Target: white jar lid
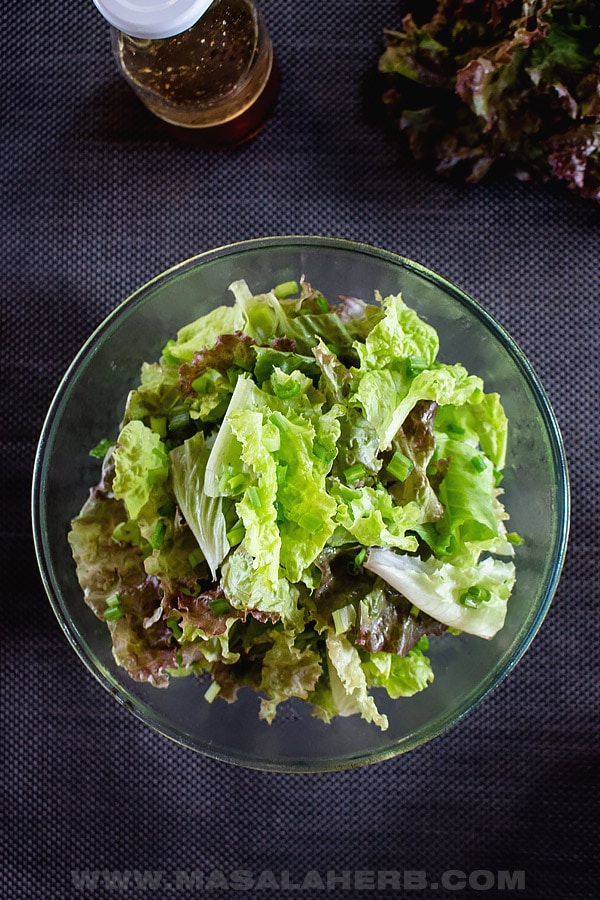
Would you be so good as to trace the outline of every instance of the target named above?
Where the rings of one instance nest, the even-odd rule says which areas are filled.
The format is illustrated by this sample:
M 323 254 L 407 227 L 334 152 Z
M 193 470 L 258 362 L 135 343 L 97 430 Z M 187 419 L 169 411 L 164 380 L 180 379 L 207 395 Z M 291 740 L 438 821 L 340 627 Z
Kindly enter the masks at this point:
M 106 20 L 117 29 L 133 37 L 147 39 L 155 39 L 171 37 L 184 31 L 194 25 L 212 4 L 213 0 L 93 0 L 97 8 Z

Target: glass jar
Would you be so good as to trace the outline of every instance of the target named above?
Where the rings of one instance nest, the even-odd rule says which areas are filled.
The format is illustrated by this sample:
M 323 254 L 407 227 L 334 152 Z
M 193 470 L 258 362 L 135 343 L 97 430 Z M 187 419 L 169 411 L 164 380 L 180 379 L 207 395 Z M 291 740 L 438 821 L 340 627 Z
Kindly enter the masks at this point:
M 149 110 L 166 123 L 175 136 L 186 142 L 212 146 L 236 145 L 250 139 L 262 128 L 272 111 L 278 94 L 279 76 L 270 38 L 262 17 L 251 0 L 214 0 L 196 22 L 182 32 L 163 37 L 136 37 L 111 24 L 113 51 L 122 75 Z

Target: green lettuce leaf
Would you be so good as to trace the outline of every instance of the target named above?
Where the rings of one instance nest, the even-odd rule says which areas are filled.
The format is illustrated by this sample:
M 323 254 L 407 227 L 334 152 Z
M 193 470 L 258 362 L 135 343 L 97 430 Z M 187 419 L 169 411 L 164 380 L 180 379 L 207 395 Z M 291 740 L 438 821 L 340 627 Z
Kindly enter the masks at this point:
M 515 580 L 515 568 L 513 563 L 487 557 L 475 566 L 462 567 L 443 562 L 432 557 L 426 560 L 399 554 L 387 548 L 374 548 L 368 552 L 364 565 L 402 594 L 418 608 L 449 627 L 488 639 L 492 638 L 503 626 L 507 609 L 507 605 Z M 487 598 L 474 607 L 464 604 L 465 595 L 474 587 L 486 592 Z
M 203 490 L 207 463 L 211 450 L 207 447 L 202 431 L 198 433 L 170 452 L 171 479 L 173 490 L 177 503 L 209 566 L 214 578 L 217 578 L 217 571 L 230 549 L 227 533 L 227 524 L 223 510 L 223 498 L 210 496 Z
M 124 500 L 130 520 L 135 520 L 148 501 L 156 486 L 165 481 L 168 476 L 168 461 L 165 447 L 159 436 L 140 421 L 134 420 L 126 424 L 119 435 L 113 455 L 115 470 L 113 489 L 115 497 Z
M 406 656 L 381 651 L 363 654 L 361 663 L 369 687 L 383 687 L 393 700 L 403 696 L 411 696 L 425 689 L 434 679 L 434 674 L 429 660 L 423 652 L 428 647 L 428 641 L 425 636 Z
M 383 730 L 387 730 L 389 722 L 386 716 L 378 711 L 374 698 L 368 692 L 368 685 L 366 676 L 362 666 L 359 652 L 347 638 L 330 633 L 326 639 L 328 667 L 333 701 L 338 715 L 345 716 L 360 714 L 366 721 L 375 723 Z

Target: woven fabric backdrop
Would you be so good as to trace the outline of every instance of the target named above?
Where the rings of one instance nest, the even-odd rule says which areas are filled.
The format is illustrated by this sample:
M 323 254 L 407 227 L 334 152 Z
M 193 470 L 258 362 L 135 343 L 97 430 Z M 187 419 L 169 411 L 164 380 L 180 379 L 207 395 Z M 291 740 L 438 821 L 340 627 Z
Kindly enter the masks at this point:
M 397 0 L 261 0 L 282 70 L 282 88 L 274 118 L 259 138 L 237 151 L 213 153 L 171 144 L 119 78 L 111 55 L 108 29 L 90 0 L 56 0 L 44 4 L 5 0 L 3 7 L 2 100 L 2 381 L 1 479 L 2 672 L 0 896 L 11 899 L 121 896 L 200 896 L 201 879 L 179 893 L 163 886 L 176 871 L 205 873 L 204 892 L 211 896 L 289 896 L 282 872 L 312 896 L 513 896 L 490 885 L 486 872 L 524 871 L 513 894 L 546 900 L 597 897 L 599 705 L 598 701 L 599 391 L 600 210 L 559 187 L 493 180 L 478 186 L 454 185 L 401 158 L 398 147 L 374 119 L 366 99 L 386 28 L 400 24 Z M 76 351 L 109 311 L 139 285 L 179 260 L 226 242 L 284 233 L 315 233 L 365 241 L 418 260 L 465 288 L 506 327 L 528 355 L 553 404 L 567 445 L 573 495 L 571 541 L 563 577 L 546 621 L 528 653 L 501 686 L 453 730 L 409 754 L 372 767 L 323 776 L 268 774 L 229 766 L 190 753 L 149 730 L 115 703 L 78 661 L 53 616 L 37 571 L 30 529 L 29 495 L 36 442 L 53 392 Z M 399 891 L 377 889 L 377 872 L 413 872 Z M 257 888 L 248 880 L 232 885 L 232 871 L 267 874 Z M 444 890 L 423 887 L 452 871 Z M 341 875 L 335 884 L 318 886 L 329 870 Z

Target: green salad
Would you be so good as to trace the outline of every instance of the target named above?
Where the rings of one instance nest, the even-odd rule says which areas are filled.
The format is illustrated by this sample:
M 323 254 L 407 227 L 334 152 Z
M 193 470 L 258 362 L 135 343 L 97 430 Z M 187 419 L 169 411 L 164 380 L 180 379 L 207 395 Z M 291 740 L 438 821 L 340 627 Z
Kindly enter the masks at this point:
M 507 532 L 501 484 L 507 444 L 507 421 L 498 393 L 485 393 L 483 381 L 460 365 L 440 363 L 438 333 L 397 295 L 367 301 L 343 296 L 335 306 L 303 279 L 255 296 L 243 280 L 231 284 L 234 305 L 220 306 L 182 329 L 166 345 L 158 362 L 143 364 L 139 385 L 129 393 L 119 435 L 102 441 L 91 453 L 103 459 L 100 479 L 71 527 L 69 539 L 85 601 L 110 629 L 114 658 L 135 680 L 165 688 L 173 676 L 204 675 L 206 701 L 234 701 L 240 688 L 254 689 L 260 697 L 260 717 L 271 723 L 281 702 L 298 697 L 322 720 L 357 714 L 385 730 L 389 722 L 376 706 L 377 688 L 396 700 L 424 690 L 435 677 L 427 654 L 429 642 L 464 632 L 489 640 L 502 628 L 515 579 L 514 548 L 519 536 Z

